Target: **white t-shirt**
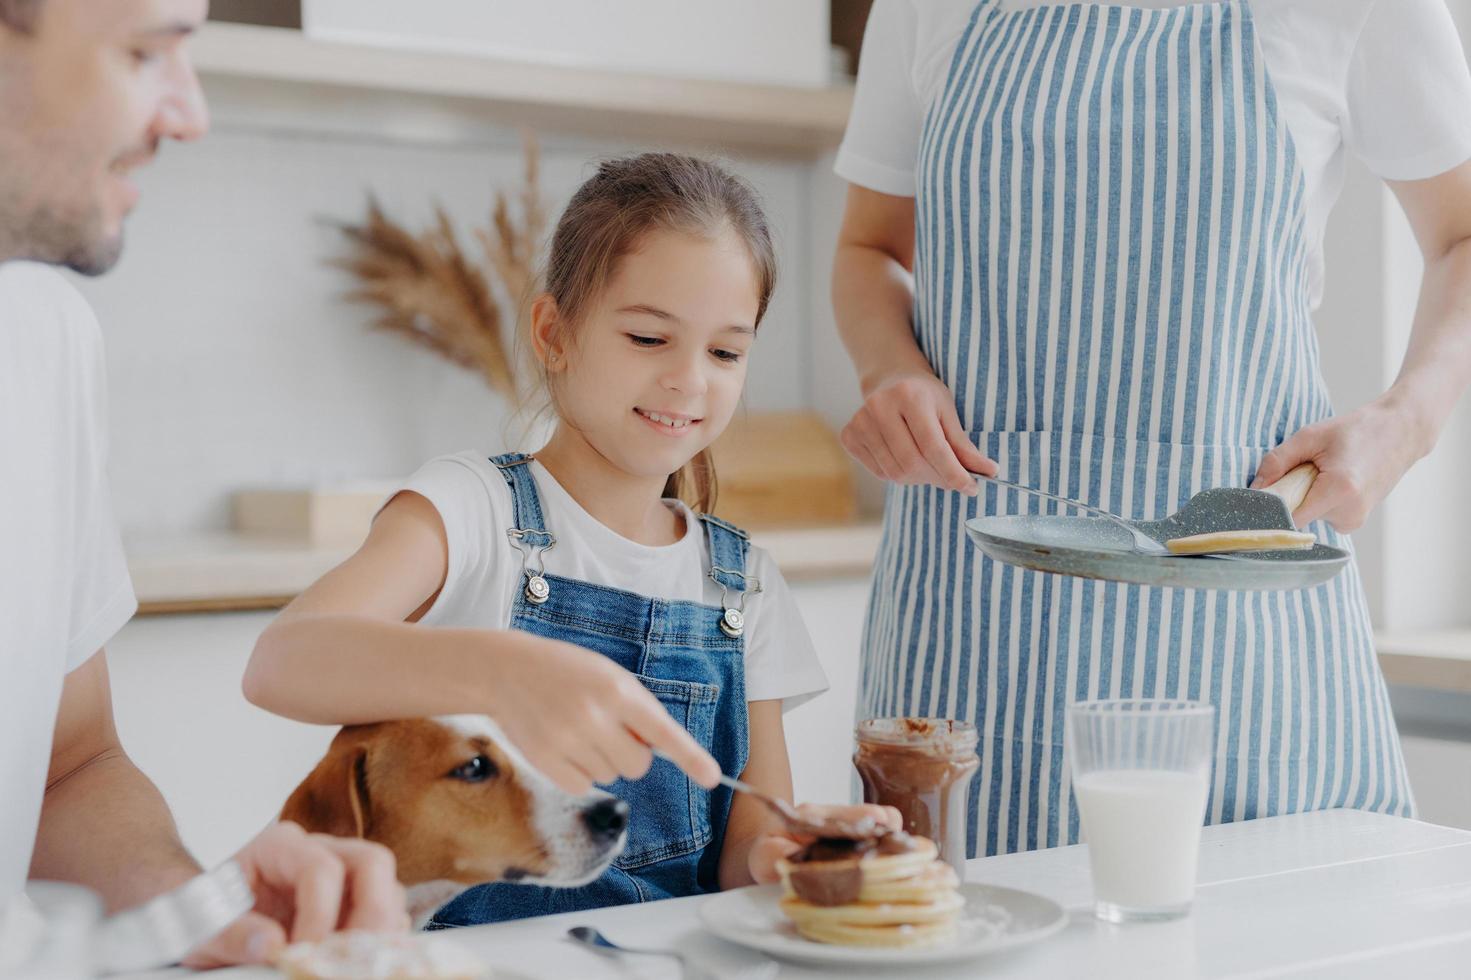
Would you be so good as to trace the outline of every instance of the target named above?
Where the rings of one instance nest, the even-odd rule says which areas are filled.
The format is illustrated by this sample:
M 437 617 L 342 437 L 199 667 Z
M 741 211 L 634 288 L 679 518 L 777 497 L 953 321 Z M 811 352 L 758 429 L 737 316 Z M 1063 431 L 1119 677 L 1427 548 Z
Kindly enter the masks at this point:
M 404 486 L 431 501 L 444 523 L 448 542 L 448 570 L 443 590 L 420 622 L 438 626 L 505 629 L 510 626 L 513 602 L 524 586 L 521 553 L 512 546 L 505 532 L 515 526 L 512 493 L 500 470 L 482 454 L 465 452 L 430 460 Z M 545 525 L 557 538 L 556 546 L 543 552 L 546 573 L 666 600 L 721 605 L 721 589 L 707 576 L 710 565 L 705 526 L 682 502 L 665 501 L 684 516 L 686 532 L 678 542 L 665 546 L 646 546 L 619 535 L 588 514 L 538 461 L 527 464 L 537 486 Z M 826 689 L 827 681 L 793 597 L 774 562 L 764 550 L 753 546 L 748 550 L 747 573 L 760 581 L 760 593 L 746 595 L 744 643 L 746 696 L 749 701 L 782 699 L 784 711 Z
M 1342 187 L 1345 148 L 1385 180 L 1413 180 L 1437 176 L 1471 158 L 1471 74 L 1445 0 L 1247 0 L 1285 124 L 1295 144 L 1306 186 L 1306 230 L 1312 304 L 1317 306 L 1323 290 L 1323 239 L 1328 217 Z M 978 0 L 875 0 L 865 34 L 854 105 L 835 171 L 849 181 L 889 195 L 913 196 L 920 130 L 927 109 L 941 94 L 954 52 Z M 1120 0 L 1124 6 L 1170 7 L 1203 0 Z M 1003 10 L 1043 5 L 1050 0 L 997 0 Z
M 54 728 L 64 677 L 103 647 L 136 610 L 136 604 L 112 512 L 106 475 L 106 403 L 101 339 L 96 319 L 82 297 L 54 270 L 27 262 L 0 263 L 0 734 L 0 902 L 21 890 L 27 877 L 45 785 Z

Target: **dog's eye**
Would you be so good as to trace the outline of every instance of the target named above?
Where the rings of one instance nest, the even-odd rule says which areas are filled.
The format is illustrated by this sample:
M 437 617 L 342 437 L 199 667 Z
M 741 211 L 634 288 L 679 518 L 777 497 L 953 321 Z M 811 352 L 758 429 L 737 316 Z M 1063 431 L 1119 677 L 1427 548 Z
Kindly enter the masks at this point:
M 485 755 L 479 755 L 448 773 L 450 778 L 473 783 L 485 781 L 498 775 L 498 770 L 494 762 Z

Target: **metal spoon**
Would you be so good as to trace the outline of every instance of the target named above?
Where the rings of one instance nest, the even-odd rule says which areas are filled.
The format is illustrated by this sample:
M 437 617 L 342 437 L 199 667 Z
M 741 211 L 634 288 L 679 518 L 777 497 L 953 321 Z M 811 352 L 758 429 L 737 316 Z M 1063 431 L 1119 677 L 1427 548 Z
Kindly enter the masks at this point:
M 593 926 L 576 926 L 569 929 L 566 935 L 573 940 L 602 955 L 613 956 L 620 954 L 650 955 L 671 957 L 679 963 L 682 980 L 696 980 L 695 969 L 684 954 L 672 949 L 655 949 L 620 946 L 610 941 Z
M 819 838 L 830 837 L 861 839 L 873 836 L 881 827 L 869 819 L 852 822 L 831 819 L 820 822 L 810 821 L 803 817 L 794 805 L 780 798 L 772 796 L 743 781 L 721 773 L 719 783 L 733 790 L 752 796 L 783 820 L 788 830 L 795 834 Z M 666 754 L 659 750 L 652 750 L 655 756 L 672 762 Z
M 1176 512 L 1158 521 L 1138 521 L 1130 520 L 1073 499 L 995 477 L 971 473 L 976 478 L 1031 495 L 1062 503 L 1107 520 L 1129 531 L 1136 552 L 1156 556 L 1175 555 L 1165 544 L 1170 541 L 1227 531 L 1254 530 L 1297 530 L 1291 515 L 1302 503 L 1318 474 L 1313 463 L 1303 463 L 1271 486 L 1260 490 L 1237 488 L 1213 488 L 1196 493 Z M 1229 554 L 1210 552 L 1208 556 L 1226 558 Z

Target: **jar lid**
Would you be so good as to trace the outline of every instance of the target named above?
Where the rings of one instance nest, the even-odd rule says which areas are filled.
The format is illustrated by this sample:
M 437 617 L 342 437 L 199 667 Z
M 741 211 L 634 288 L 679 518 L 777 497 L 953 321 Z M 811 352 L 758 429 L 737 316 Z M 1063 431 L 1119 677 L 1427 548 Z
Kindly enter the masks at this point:
M 898 746 L 941 748 L 954 752 L 972 752 L 978 742 L 978 733 L 974 724 L 964 721 L 940 718 L 898 717 L 869 719 L 859 723 L 854 733 L 860 743 L 864 742 Z

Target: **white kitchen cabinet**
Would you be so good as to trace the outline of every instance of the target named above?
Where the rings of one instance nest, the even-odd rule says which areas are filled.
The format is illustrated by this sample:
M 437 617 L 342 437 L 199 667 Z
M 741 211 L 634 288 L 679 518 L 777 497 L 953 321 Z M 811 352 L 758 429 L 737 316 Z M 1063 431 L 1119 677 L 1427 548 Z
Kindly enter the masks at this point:
M 795 797 L 798 801 L 849 802 L 858 791 L 851 762 L 853 727 L 858 686 L 859 654 L 869 582 L 865 577 L 793 583 L 792 588 L 830 685 L 828 692 L 791 710 L 783 720 L 792 763 Z
M 274 615 L 270 612 L 141 617 L 128 624 L 108 648 L 118 729 L 125 747 L 138 766 L 155 781 L 173 809 L 185 844 L 206 865 L 219 862 L 276 816 L 289 793 L 322 754 L 336 729 L 288 721 L 249 705 L 240 691 L 240 681 L 255 639 Z

